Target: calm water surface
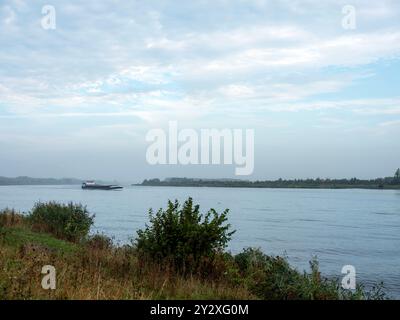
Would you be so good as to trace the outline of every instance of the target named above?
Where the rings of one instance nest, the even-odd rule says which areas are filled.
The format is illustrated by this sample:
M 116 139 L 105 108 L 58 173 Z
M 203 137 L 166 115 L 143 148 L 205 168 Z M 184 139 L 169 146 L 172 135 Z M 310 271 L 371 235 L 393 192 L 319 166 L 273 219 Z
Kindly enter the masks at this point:
M 221 210 L 230 208 L 229 221 L 236 231 L 228 249 L 236 253 L 246 246 L 259 247 L 268 254 L 280 255 L 285 254 L 289 257 L 289 261 L 299 269 L 308 268 L 308 262 L 313 256 L 317 256 L 320 262 L 321 271 L 326 275 L 340 276 L 342 266 L 350 264 L 356 267 L 358 280 L 369 284 L 383 281 L 391 297 L 400 298 L 400 191 L 382 190 L 320 190 L 298 189 L 192 188 L 164 187 L 128 187 L 121 191 L 97 191 L 81 190 L 79 186 L 1 186 L 0 191 L 0 208 L 9 207 L 24 211 L 30 210 L 35 202 L 53 200 L 65 202 L 69 201 L 80 202 L 86 205 L 91 212 L 96 214 L 94 230 L 114 236 L 117 241 L 124 243 L 134 236 L 139 228 L 143 228 L 148 219 L 147 212 L 150 207 L 156 209 L 166 206 L 167 199 L 178 199 L 182 201 L 191 195 L 204 211 L 210 208 Z

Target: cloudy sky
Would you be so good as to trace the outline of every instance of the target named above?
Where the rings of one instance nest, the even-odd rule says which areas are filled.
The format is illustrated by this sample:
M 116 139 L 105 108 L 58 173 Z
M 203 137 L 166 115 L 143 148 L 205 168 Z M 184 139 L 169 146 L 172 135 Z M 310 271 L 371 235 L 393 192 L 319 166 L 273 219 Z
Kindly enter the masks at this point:
M 145 178 L 175 176 L 206 177 L 234 177 L 233 166 L 152 166 L 146 163 L 146 134 L 150 129 L 164 127 L 171 120 L 177 120 L 180 128 L 249 128 L 255 130 L 255 169 L 251 179 L 322 177 L 353 177 L 368 178 L 391 175 L 400 164 L 400 3 L 396 0 L 367 1 L 363 0 L 258 0 L 130 1 L 116 0 L 56 1 L 0 0 L 0 176 L 70 177 L 112 179 L 135 182 Z M 56 11 L 56 29 L 43 29 L 43 5 L 53 5 Z M 343 28 L 343 6 L 351 4 L 356 10 L 356 29 Z

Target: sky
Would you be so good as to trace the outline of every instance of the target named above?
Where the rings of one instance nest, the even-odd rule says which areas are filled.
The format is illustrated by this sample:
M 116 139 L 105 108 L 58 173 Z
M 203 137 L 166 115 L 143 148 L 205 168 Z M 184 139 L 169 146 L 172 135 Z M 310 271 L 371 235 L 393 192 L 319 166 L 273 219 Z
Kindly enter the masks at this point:
M 145 138 L 150 129 L 167 128 L 169 121 L 177 121 L 179 128 L 252 129 L 255 133 L 255 160 L 253 173 L 245 179 L 374 177 L 391 176 L 400 163 L 400 2 L 396 0 L 367 1 L 363 0 L 261 0 L 125 1 L 119 0 L 51 1 L 0 0 L 0 176 L 70 177 L 138 182 L 145 178 L 168 177 L 236 178 L 233 165 L 150 165 L 146 160 L 146 151 L 149 145 Z M 49 12 L 41 10 L 46 4 L 55 8 L 55 28 L 43 28 L 43 20 Z M 354 29 L 342 24 L 348 13 L 343 8 L 350 4 L 355 10 Z

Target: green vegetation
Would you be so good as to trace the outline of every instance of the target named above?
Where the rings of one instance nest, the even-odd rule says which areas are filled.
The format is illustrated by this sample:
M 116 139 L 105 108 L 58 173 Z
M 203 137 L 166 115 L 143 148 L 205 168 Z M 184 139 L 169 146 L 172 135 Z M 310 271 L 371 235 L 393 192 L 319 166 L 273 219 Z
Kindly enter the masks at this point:
M 355 291 L 343 290 L 338 279 L 328 279 L 321 276 L 317 259 L 310 261 L 310 273 L 305 272 L 301 273 L 291 267 L 285 258 L 279 257 L 267 256 L 258 249 L 248 248 L 241 253 L 235 256 L 234 259 L 240 271 L 240 278 L 244 281 L 251 292 L 262 299 L 271 300 L 336 300 L 340 299 L 345 300 L 385 299 L 386 295 L 382 290 L 381 284 L 375 287 L 370 291 L 365 291 L 361 285 Z
M 150 210 L 150 224 L 143 230 L 138 231 L 138 237 L 130 245 L 116 246 L 111 239 L 102 234 L 88 235 L 87 230 L 94 220 L 85 207 L 75 204 L 62 205 L 53 202 L 37 204 L 29 215 L 24 216 L 12 210 L 0 211 L 0 299 L 268 299 L 385 299 L 386 296 L 379 286 L 371 291 L 366 291 L 360 286 L 354 291 L 346 291 L 340 287 L 338 279 L 326 279 L 320 275 L 317 260 L 311 261 L 311 271 L 302 273 L 290 266 L 285 257 L 269 256 L 256 249 L 246 248 L 241 254 L 233 255 L 223 251 L 232 234 L 226 221 L 228 210 L 220 214 L 211 209 L 204 215 L 200 215 L 200 208 L 189 198 L 181 207 L 178 202 L 169 202 L 166 210 L 160 209 L 155 216 Z M 49 264 L 55 266 L 57 273 L 57 289 L 48 291 L 41 288 L 41 267 Z M 54 227 L 56 222 L 60 222 L 61 228 Z
M 34 207 L 32 211 L 27 218 L 31 224 L 34 231 L 35 230 L 50 233 L 60 238 L 76 242 L 80 241 L 87 237 L 94 220 L 94 216 L 90 216 L 86 208 L 79 204 L 70 203 L 66 205 L 53 202 L 45 203 L 38 202 Z
M 75 244 L 58 239 L 51 235 L 47 234 L 34 232 L 26 228 L 12 228 L 8 229 L 5 229 L 1 235 L 3 243 L 4 244 L 12 246 L 19 247 L 27 243 L 34 243 L 39 245 L 53 250 L 57 250 L 68 253 L 69 252 L 74 252 L 76 248 Z
M 23 216 L 17 213 L 13 210 L 6 209 L 0 212 L 0 238 L 1 244 L 15 248 L 19 248 L 29 243 L 33 243 L 37 245 L 45 247 L 51 250 L 55 250 L 66 253 L 76 252 L 77 245 L 73 243 L 59 239 L 50 234 L 42 232 L 36 232 L 32 230 L 32 226 L 27 216 Z
M 395 173 L 395 174 L 394 178 L 395 182 L 400 184 L 400 168 L 398 168 Z
M 206 259 L 213 261 L 216 254 L 222 252 L 231 238 L 234 231 L 228 232 L 230 225 L 224 225 L 227 219 L 228 210 L 226 210 L 220 215 L 213 209 L 207 212 L 203 218 L 199 211 L 199 205 L 194 205 L 190 197 L 181 208 L 177 200 L 174 204 L 169 200 L 167 210 L 160 209 L 154 216 L 152 209 L 149 210 L 150 222 L 150 226 L 146 226 L 146 230 L 139 230 L 136 242 L 137 249 L 142 253 L 160 262 L 167 260 L 172 262 L 176 267 L 190 270 Z
M 273 181 L 255 181 L 232 179 L 205 179 L 183 178 L 169 178 L 164 180 L 156 179 L 145 180 L 139 185 L 146 186 L 168 186 L 191 187 L 216 187 L 249 188 L 299 188 L 322 189 L 352 189 L 356 188 L 369 189 L 400 189 L 400 169 L 398 169 L 393 177 L 380 178 L 365 180 L 355 178 L 347 179 L 323 179 L 319 178 L 315 179 L 298 179 L 290 180 L 280 179 Z

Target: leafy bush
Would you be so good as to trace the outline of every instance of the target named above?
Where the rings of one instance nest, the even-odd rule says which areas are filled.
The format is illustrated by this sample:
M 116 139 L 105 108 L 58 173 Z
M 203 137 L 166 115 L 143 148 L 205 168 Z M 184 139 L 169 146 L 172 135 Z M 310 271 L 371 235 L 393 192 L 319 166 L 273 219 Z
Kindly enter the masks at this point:
M 213 258 L 216 252 L 221 252 L 226 246 L 235 231 L 229 232 L 230 224 L 224 225 L 227 219 L 228 209 L 219 215 L 214 209 L 210 209 L 204 216 L 199 212 L 199 205 L 193 205 L 193 201 L 190 197 L 181 208 L 177 200 L 173 203 L 169 200 L 167 210 L 160 209 L 154 216 L 152 209 L 149 210 L 150 225 L 146 225 L 146 229 L 137 231 L 136 246 L 139 252 L 143 254 L 148 255 L 157 261 L 168 260 L 172 262 L 179 268 L 185 267 L 191 270 L 198 265 L 203 260 L 208 260 Z
M 112 248 L 113 246 L 113 240 L 109 237 L 103 234 L 98 233 L 90 236 L 85 243 L 87 247 L 92 248 L 90 249 L 104 250 L 108 250 Z
M 241 253 L 235 256 L 235 260 L 251 292 L 263 299 L 270 300 L 284 300 L 321 299 L 323 300 L 339 298 L 339 290 L 338 281 L 329 280 L 321 278 L 318 267 L 318 263 L 315 259 L 310 262 L 311 269 L 311 273 L 299 273 L 296 269 L 292 268 L 284 257 L 266 255 L 258 249 L 248 248 Z
M 237 254 L 234 259 L 239 269 L 241 277 L 251 292 L 262 299 L 269 300 L 336 300 L 340 299 L 347 300 L 352 300 L 369 299 L 378 300 L 385 299 L 386 295 L 382 289 L 382 285 L 377 286 L 368 291 L 361 286 L 354 290 L 346 290 L 341 287 L 339 279 L 330 279 L 322 277 L 319 271 L 319 265 L 316 259 L 310 260 L 310 266 L 311 272 L 305 272 L 301 273 L 289 265 L 286 258 L 277 256 L 268 256 L 258 249 L 248 248 L 241 253 Z
M 34 230 L 51 233 L 57 237 L 71 241 L 78 242 L 87 237 L 94 220 L 94 215 L 90 215 L 85 207 L 80 204 L 68 203 L 70 204 L 60 204 L 55 202 L 43 203 L 38 202 L 34 207 L 28 217 L 28 218 Z

